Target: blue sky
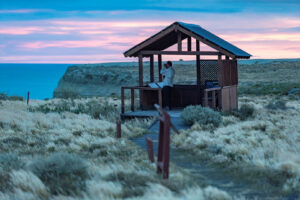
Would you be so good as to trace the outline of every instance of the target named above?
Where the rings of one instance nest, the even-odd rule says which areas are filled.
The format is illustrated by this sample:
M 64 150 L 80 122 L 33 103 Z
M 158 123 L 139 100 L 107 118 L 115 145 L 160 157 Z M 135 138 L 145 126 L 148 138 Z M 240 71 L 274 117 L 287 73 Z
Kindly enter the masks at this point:
M 105 1 L 87 0 L 83 1 L 75 0 L 70 1 L 56 0 L 49 1 L 35 0 L 0 0 L 0 62 L 69 63 L 87 63 L 121 61 L 128 61 L 122 54 L 127 49 L 149 37 L 175 21 L 181 21 L 198 24 L 253 55 L 253 58 L 291 58 L 300 57 L 300 0 L 291 0 L 281 1 L 275 0 L 271 1 L 263 0 L 241 1 L 243 0 L 183 1 L 179 0 L 169 1 L 163 0 L 159 1 L 149 0 Z

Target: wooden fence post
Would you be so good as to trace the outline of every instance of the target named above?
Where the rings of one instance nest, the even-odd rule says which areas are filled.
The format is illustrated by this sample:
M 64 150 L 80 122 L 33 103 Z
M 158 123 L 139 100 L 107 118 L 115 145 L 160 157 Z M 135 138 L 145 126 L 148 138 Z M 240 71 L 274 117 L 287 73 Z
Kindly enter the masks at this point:
M 148 154 L 149 159 L 153 164 L 154 160 L 154 156 L 153 143 L 152 139 L 148 137 L 146 137 L 146 139 Z
M 117 120 L 116 125 L 116 136 L 117 138 L 121 138 L 121 133 L 122 135 L 121 130 L 121 124 L 120 120 Z
M 157 173 L 161 173 L 163 174 L 163 178 L 166 179 L 169 177 L 169 163 L 170 143 L 170 128 L 171 126 L 170 117 L 168 113 L 157 106 L 157 108 L 160 113 L 160 118 L 159 138 L 158 147 L 157 166 Z
M 29 104 L 30 94 L 30 92 L 28 90 L 27 97 L 27 106 Z

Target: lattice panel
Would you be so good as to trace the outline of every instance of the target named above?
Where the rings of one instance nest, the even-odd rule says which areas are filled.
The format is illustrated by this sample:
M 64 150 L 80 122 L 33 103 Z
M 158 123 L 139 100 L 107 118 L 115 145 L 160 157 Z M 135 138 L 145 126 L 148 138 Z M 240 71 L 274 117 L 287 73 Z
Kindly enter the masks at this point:
M 218 80 L 218 61 L 216 60 L 200 60 L 200 64 L 201 80 L 201 85 L 205 86 L 205 81 L 208 80 Z

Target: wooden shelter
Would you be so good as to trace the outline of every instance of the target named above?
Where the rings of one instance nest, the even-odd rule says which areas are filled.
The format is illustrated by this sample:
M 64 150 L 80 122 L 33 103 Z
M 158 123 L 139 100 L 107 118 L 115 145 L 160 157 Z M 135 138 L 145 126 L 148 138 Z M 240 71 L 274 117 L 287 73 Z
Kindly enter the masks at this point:
M 139 69 L 139 85 L 131 87 L 122 87 L 121 91 L 122 107 L 122 115 L 126 116 L 124 100 L 124 94 L 127 89 L 131 91 L 131 111 L 134 111 L 134 97 L 135 90 L 139 90 L 139 101 L 141 110 L 149 110 L 154 109 L 154 103 L 162 105 L 162 88 L 152 88 L 144 84 L 143 67 L 143 58 L 150 57 L 150 78 L 149 82 L 154 82 L 154 57 L 157 56 L 158 72 L 162 67 L 162 55 L 194 55 L 196 60 L 195 64 L 197 81 L 192 85 L 176 85 L 172 88 L 171 105 L 172 108 L 183 108 L 189 105 L 199 105 L 225 110 L 229 110 L 237 108 L 238 104 L 237 88 L 238 82 L 237 59 L 249 59 L 251 55 L 208 31 L 198 25 L 179 22 L 175 22 L 161 31 L 133 47 L 124 53 L 125 57 L 138 57 Z M 200 51 L 200 42 L 214 49 L 216 51 Z M 177 51 L 166 51 L 165 49 L 177 44 Z M 183 51 L 182 42 L 187 38 L 187 49 Z M 195 51 L 192 51 L 192 37 L 195 41 Z M 211 55 L 212 59 L 200 59 L 200 56 L 210 57 Z M 162 82 L 162 76 L 158 73 L 158 80 Z

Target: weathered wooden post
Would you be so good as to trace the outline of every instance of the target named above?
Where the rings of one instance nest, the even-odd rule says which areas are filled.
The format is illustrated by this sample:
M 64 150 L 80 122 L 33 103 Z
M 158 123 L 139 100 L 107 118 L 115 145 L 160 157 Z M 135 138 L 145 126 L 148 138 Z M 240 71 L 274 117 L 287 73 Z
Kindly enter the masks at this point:
M 153 164 L 154 160 L 154 155 L 153 142 L 151 138 L 147 137 L 146 136 L 146 139 L 148 154 L 149 159 Z
M 121 124 L 120 120 L 117 120 L 116 125 L 116 136 L 117 138 L 121 138 Z
M 27 97 L 27 106 L 29 104 L 30 92 L 28 90 Z
M 169 163 L 170 143 L 170 125 L 171 127 L 170 117 L 168 113 L 160 108 L 160 107 L 156 105 L 156 107 L 158 110 L 160 114 L 160 124 L 159 135 L 157 163 L 157 173 L 161 173 L 163 174 L 163 178 L 166 179 L 169 177 Z

